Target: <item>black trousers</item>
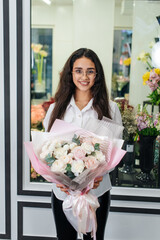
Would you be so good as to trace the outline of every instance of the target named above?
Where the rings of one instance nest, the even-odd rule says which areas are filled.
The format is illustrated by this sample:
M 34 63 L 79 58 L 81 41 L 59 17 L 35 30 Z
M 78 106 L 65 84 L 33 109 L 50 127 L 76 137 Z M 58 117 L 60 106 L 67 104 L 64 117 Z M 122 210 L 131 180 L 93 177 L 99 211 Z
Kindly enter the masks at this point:
M 56 198 L 53 192 L 52 193 L 52 209 L 55 221 L 56 228 L 57 232 L 57 240 L 76 240 L 77 238 L 77 233 L 76 231 L 68 221 L 63 211 L 62 206 L 63 201 L 60 200 Z M 100 206 L 97 210 L 96 212 L 97 222 L 97 229 L 96 236 L 97 240 L 104 240 L 105 225 L 106 225 L 107 220 L 110 207 L 110 190 L 103 195 L 98 198 L 98 199 Z M 84 240 L 90 240 L 92 239 L 90 235 L 90 233 L 86 234 L 88 235 L 84 235 Z

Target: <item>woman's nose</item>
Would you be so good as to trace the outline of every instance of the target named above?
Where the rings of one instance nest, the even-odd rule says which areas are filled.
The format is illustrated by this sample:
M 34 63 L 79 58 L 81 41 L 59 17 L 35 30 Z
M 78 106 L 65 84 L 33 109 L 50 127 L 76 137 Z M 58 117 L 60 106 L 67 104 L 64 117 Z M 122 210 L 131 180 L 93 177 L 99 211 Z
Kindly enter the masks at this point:
M 83 71 L 82 76 L 82 78 L 86 79 L 87 78 L 88 78 L 87 72 L 85 71 Z

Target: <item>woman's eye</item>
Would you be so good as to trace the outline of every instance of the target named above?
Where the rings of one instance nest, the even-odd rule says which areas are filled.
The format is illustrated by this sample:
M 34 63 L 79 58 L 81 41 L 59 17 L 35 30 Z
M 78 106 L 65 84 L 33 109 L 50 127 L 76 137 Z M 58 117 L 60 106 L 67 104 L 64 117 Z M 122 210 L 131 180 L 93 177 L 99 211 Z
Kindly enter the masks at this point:
M 93 70 L 89 70 L 88 69 L 87 74 L 91 75 L 89 74 L 94 74 L 94 71 Z
M 78 69 L 74 71 L 77 73 L 80 74 L 82 73 L 82 70 Z

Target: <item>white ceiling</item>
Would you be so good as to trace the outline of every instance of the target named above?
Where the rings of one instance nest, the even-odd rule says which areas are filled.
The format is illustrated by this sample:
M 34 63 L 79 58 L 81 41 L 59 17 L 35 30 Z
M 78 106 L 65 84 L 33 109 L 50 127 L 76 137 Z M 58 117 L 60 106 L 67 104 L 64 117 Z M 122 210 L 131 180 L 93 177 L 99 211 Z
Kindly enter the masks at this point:
M 51 0 L 52 4 L 51 2 L 51 5 L 72 5 L 73 4 L 73 0 Z M 31 5 L 34 6 L 41 6 L 48 5 L 44 2 L 42 1 L 44 0 L 31 0 Z

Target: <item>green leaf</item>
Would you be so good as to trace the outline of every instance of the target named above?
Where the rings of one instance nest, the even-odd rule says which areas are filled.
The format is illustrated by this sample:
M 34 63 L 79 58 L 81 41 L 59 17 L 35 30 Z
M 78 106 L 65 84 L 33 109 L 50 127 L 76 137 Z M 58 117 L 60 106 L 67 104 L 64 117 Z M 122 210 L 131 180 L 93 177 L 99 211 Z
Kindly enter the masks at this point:
M 71 171 L 71 164 L 67 164 L 67 166 L 65 170 L 67 171 Z
M 80 138 L 79 140 L 80 136 L 77 137 L 77 135 L 75 133 L 72 139 L 72 142 L 76 143 L 79 147 L 80 143 Z
M 143 129 L 140 131 L 138 131 L 139 136 L 140 135 L 149 136 L 158 136 L 159 135 L 159 131 L 154 127 L 152 128 L 147 128 Z
M 97 154 L 94 152 L 92 152 L 91 155 L 94 156 Z
M 49 153 L 45 159 L 46 162 L 48 166 L 51 166 L 56 159 L 51 155 Z
M 160 101 L 160 96 L 157 91 L 158 90 L 154 90 L 154 91 L 146 97 L 150 98 L 151 103 L 157 105 L 159 105 Z
M 74 179 L 75 178 L 75 174 L 74 176 L 73 172 L 69 171 L 71 172 L 67 172 L 65 173 L 70 179 Z
M 100 151 L 100 144 L 99 143 L 95 143 L 94 148 L 96 150 Z
M 75 178 L 75 176 L 71 170 L 71 164 L 67 164 L 67 166 L 65 170 L 68 172 L 64 173 L 71 179 Z

